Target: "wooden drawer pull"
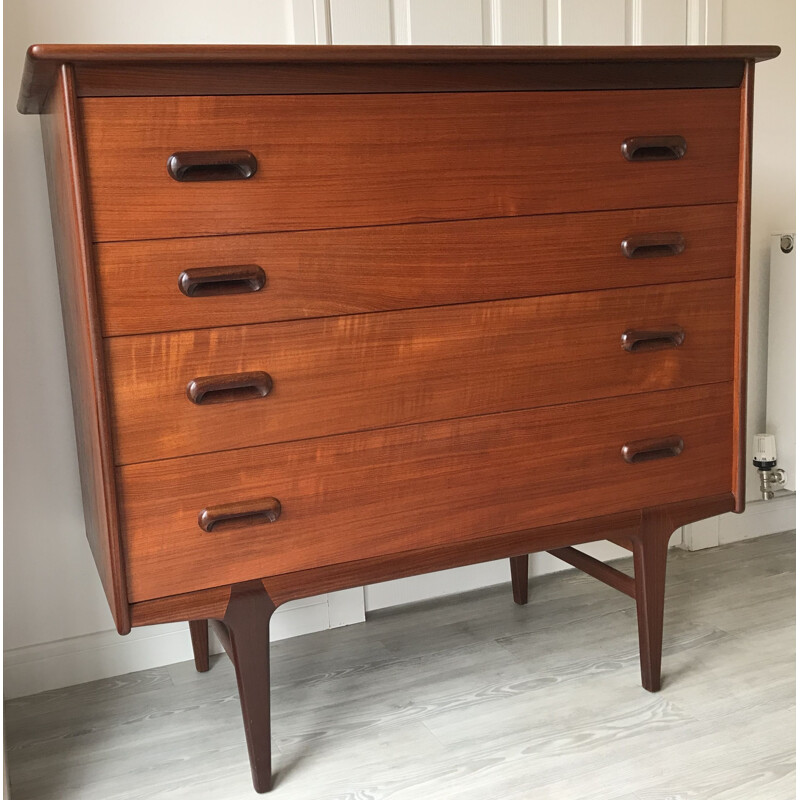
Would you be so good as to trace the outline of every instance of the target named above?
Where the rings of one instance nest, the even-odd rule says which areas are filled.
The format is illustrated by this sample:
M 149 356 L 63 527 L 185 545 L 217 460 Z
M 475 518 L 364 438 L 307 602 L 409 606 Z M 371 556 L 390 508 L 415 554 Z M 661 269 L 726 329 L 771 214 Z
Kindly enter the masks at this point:
M 640 440 L 624 444 L 621 450 L 621 455 L 626 462 L 632 464 L 648 461 L 679 456 L 684 448 L 684 440 L 678 436 L 672 436 L 659 439 Z
M 179 275 L 178 284 L 181 292 L 188 297 L 202 297 L 227 295 L 258 292 L 266 285 L 266 275 L 262 268 L 256 265 L 233 265 L 212 267 L 194 268 L 185 270 Z
M 267 372 L 255 371 L 256 372 L 229 374 L 196 378 L 187 383 L 186 393 L 189 400 L 193 403 L 199 405 L 207 405 L 219 403 L 261 398 L 266 397 L 271 391 L 273 384 L 271 376 Z
M 257 161 L 254 155 L 247 151 L 193 151 L 191 152 L 178 152 L 169 156 L 167 163 L 168 174 L 175 180 L 181 182 L 244 180 L 251 178 L 257 172 Z
M 676 348 L 682 345 L 685 339 L 685 331 L 677 325 L 666 329 L 649 331 L 637 330 L 626 330 L 621 337 L 621 344 L 623 349 L 632 353 L 637 352 Z
M 649 136 L 631 137 L 624 140 L 621 147 L 623 157 L 630 161 L 653 161 L 676 160 L 682 158 L 687 152 L 687 141 L 681 136 L 669 135 L 667 136 Z
M 198 516 L 198 523 L 201 529 L 209 533 L 217 526 L 222 525 L 226 527 L 248 527 L 276 522 L 279 518 L 281 513 L 281 504 L 275 497 L 270 497 L 261 499 L 224 504 L 203 509 Z
M 680 255 L 685 249 L 685 240 L 681 233 L 674 232 L 645 234 L 626 237 L 621 243 L 622 252 L 628 259 L 674 256 Z

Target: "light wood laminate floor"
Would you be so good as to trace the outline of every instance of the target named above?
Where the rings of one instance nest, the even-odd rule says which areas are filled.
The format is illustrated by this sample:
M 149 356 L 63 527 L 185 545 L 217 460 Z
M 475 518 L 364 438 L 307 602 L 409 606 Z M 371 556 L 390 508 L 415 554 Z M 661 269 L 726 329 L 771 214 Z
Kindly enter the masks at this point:
M 371 614 L 367 623 L 273 644 L 273 762 L 276 800 L 712 800 L 780 800 L 794 798 L 795 666 L 794 534 L 781 534 L 696 553 L 673 551 L 669 560 L 663 690 L 653 696 L 640 687 L 635 613 L 632 600 L 573 570 L 532 580 L 530 605 L 516 608 L 508 585 Z M 190 661 L 6 702 L 6 729 L 12 800 L 231 800 L 254 799 L 231 663 L 222 655 L 207 674 L 196 674 Z

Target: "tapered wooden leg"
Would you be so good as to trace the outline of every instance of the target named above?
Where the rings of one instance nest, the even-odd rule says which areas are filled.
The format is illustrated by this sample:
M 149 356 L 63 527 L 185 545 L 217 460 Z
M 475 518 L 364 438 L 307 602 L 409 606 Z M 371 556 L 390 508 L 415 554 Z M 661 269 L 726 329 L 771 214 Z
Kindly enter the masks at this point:
M 270 680 L 269 675 L 269 622 L 275 606 L 259 580 L 234 585 L 222 624 L 215 621 L 215 630 L 220 634 L 220 640 L 231 658 L 235 668 L 254 787 L 259 794 L 270 790 L 271 784 Z
M 648 691 L 655 692 L 660 690 L 666 568 L 668 544 L 675 527 L 669 517 L 656 511 L 644 511 L 640 533 L 632 539 L 635 577 L 635 592 L 637 609 L 642 685 Z
M 195 620 L 189 622 L 190 631 L 195 664 L 198 672 L 205 672 L 209 670 L 209 643 L 208 620 Z
M 528 601 L 528 562 L 529 556 L 526 554 L 519 556 L 510 558 L 511 577 L 514 602 L 519 605 L 525 605 Z

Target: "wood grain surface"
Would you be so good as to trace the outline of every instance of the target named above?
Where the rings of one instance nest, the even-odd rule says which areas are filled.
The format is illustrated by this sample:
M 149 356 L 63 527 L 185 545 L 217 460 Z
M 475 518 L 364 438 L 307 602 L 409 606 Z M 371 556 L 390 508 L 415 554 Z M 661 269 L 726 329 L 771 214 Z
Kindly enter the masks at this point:
M 193 64 L 191 69 L 180 63 L 129 63 L 121 67 L 119 63 L 84 62 L 74 65 L 79 97 L 164 97 L 214 95 L 287 95 L 486 92 L 533 91 L 728 88 L 740 86 L 745 61 L 696 57 L 688 60 L 647 61 L 597 61 L 589 71 L 584 63 L 549 61 L 530 62 L 480 61 L 472 63 L 442 61 L 438 63 L 408 62 L 399 65 L 387 62 L 303 63 L 247 63 L 241 62 Z M 38 97 L 34 96 L 20 107 L 23 113 L 36 113 Z M 41 79 L 46 85 L 48 71 L 42 70 Z
M 40 113 L 61 63 L 73 64 L 79 96 L 146 96 L 165 95 L 377 92 L 400 91 L 499 91 L 541 89 L 689 88 L 740 85 L 744 62 L 776 58 L 781 48 L 770 45 L 719 46 L 637 46 L 636 50 L 618 46 L 501 47 L 457 46 L 185 45 L 88 45 L 34 44 L 26 53 L 17 108 L 22 113 Z
M 103 330 L 107 336 L 242 324 L 639 285 L 727 277 L 733 275 L 736 243 L 736 204 L 662 208 L 349 229 L 99 244 L 95 246 L 95 261 L 101 298 Z M 266 274 L 266 287 L 256 292 L 190 298 L 181 292 L 177 283 L 183 271 L 233 266 L 258 265 Z M 622 240 L 666 232 L 681 233 L 686 245 L 681 255 L 629 259 L 622 254 Z
M 737 198 L 739 89 L 683 91 L 566 92 L 205 97 L 83 99 L 91 204 L 96 241 L 107 241 L 337 227 L 545 213 L 728 202 Z M 258 171 L 250 180 L 180 183 L 168 176 L 166 162 L 174 151 L 249 150 L 258 160 Z M 688 142 L 687 155 L 676 161 L 628 162 L 619 150 L 626 137 L 681 134 Z
M 754 64 L 748 64 L 741 86 L 739 167 L 739 196 L 737 216 L 736 254 L 735 325 L 736 338 L 734 356 L 734 381 L 737 388 L 734 405 L 733 448 L 738 455 L 733 464 L 733 482 L 736 499 L 735 511 L 741 513 L 745 510 L 747 470 L 752 467 L 748 458 L 747 425 L 747 401 L 748 323 L 750 279 L 750 238 L 754 81 Z
M 733 284 L 731 278 L 707 281 L 311 320 L 116 338 L 105 341 L 112 379 L 111 397 L 117 464 L 124 464 L 390 426 L 732 380 Z M 229 402 L 191 403 L 186 390 L 195 381 L 228 385 L 237 374 L 262 373 L 271 377 L 271 391 L 262 397 L 256 392 L 229 393 Z M 627 330 L 656 330 L 677 325 L 686 333 L 681 347 L 626 353 L 620 342 Z
M 32 44 L 25 55 L 28 69 L 43 68 L 47 62 L 115 63 L 122 69 L 127 64 L 163 64 L 172 63 L 192 66 L 206 62 L 219 66 L 229 63 L 255 64 L 262 63 L 336 64 L 349 63 L 359 64 L 384 63 L 397 67 L 410 63 L 452 63 L 462 65 L 473 63 L 583 63 L 593 67 L 599 61 L 637 62 L 641 61 L 690 62 L 710 60 L 747 60 L 758 61 L 774 58 L 780 53 L 780 47 L 773 45 L 742 44 L 717 46 L 669 46 L 657 45 L 637 46 L 635 50 L 625 46 L 593 46 L 569 45 L 556 48 L 545 46 L 495 46 L 489 49 L 483 46 L 443 45 L 436 46 L 330 45 L 280 45 L 136 44 L 58 44 Z
M 84 162 L 80 136 L 80 116 L 75 97 L 72 69 L 66 66 L 60 70 L 58 82 L 50 95 L 46 111 L 41 118 L 42 133 L 68 362 L 86 534 L 117 629 L 122 634 L 131 630 L 121 543 L 119 539 L 117 507 L 103 346 L 101 336 L 87 210 L 85 206 Z
M 578 544 L 596 540 L 610 531 L 620 535 L 633 535 L 640 529 L 641 511 L 628 511 L 603 516 L 472 539 L 467 542 L 446 543 L 431 547 L 272 576 L 263 580 L 265 589 L 277 605 L 306 596 L 306 592 L 332 591 L 472 564 L 507 557 L 511 553 L 527 553 L 572 543 Z M 199 615 L 218 619 L 223 616 L 230 600 L 231 586 L 227 585 L 139 602 L 131 605 L 132 622 L 134 626 L 180 621 Z M 732 494 L 719 497 L 721 512 L 732 508 Z M 526 555 L 518 557 L 528 560 Z
M 700 387 L 317 439 L 122 467 L 118 471 L 131 597 L 137 601 L 312 567 L 433 546 L 448 541 L 466 541 L 488 535 L 730 491 L 731 383 Z M 205 534 L 198 525 L 198 514 L 208 505 L 251 500 L 270 494 L 282 503 L 279 522 Z M 686 446 L 680 457 L 630 465 L 619 454 L 625 441 L 675 434 L 682 436 Z M 563 491 L 553 491 L 553 460 L 564 465 Z
M 592 517 L 568 522 L 471 539 L 467 542 L 447 542 L 431 547 L 272 576 L 263 579 L 264 585 L 276 605 L 324 591 L 328 592 L 502 558 L 528 560 L 524 554 L 606 539 L 628 550 L 633 550 L 632 537 L 641 531 L 642 512 L 637 510 Z M 200 618 L 222 618 L 230 600 L 231 585 L 222 586 L 135 603 L 131 606 L 132 625 L 138 626 Z M 675 528 L 703 518 L 732 511 L 734 503 L 733 494 L 728 492 L 719 495 L 660 506 L 657 513 L 668 515 Z

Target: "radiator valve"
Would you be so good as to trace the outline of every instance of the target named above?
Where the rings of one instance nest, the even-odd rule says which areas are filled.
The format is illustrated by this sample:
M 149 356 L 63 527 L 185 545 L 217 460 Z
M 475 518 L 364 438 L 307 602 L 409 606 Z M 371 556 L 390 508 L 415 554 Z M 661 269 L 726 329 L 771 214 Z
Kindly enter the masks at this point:
M 759 473 L 762 499 L 767 500 L 773 499 L 776 491 L 784 486 L 786 482 L 785 470 L 777 468 L 777 455 L 776 444 L 774 435 L 768 434 L 756 434 L 754 438 L 753 456 L 753 463 Z

